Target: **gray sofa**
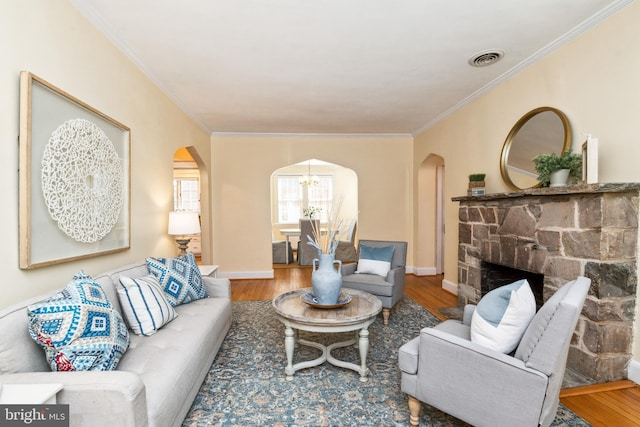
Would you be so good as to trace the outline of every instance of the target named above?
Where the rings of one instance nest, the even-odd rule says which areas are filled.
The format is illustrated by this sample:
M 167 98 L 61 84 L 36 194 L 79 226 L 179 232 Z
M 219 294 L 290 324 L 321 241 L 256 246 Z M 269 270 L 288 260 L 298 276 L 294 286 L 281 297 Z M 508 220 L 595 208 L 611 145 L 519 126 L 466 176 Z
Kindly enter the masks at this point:
M 230 327 L 231 321 L 231 295 L 229 279 L 203 277 L 209 297 L 175 307 L 178 317 L 163 327 L 154 335 L 147 337 L 130 333 L 130 344 L 115 371 L 51 372 L 43 350 L 29 337 L 26 307 L 53 295 L 58 291 L 32 298 L 0 311 L 0 384 L 55 383 L 64 385 L 57 397 L 57 403 L 69 404 L 71 426 L 177 426 L 181 425 Z M 104 289 L 115 309 L 122 313 L 118 300 L 116 284 L 120 275 L 136 278 L 149 274 L 144 261 L 107 272 L 94 278 Z

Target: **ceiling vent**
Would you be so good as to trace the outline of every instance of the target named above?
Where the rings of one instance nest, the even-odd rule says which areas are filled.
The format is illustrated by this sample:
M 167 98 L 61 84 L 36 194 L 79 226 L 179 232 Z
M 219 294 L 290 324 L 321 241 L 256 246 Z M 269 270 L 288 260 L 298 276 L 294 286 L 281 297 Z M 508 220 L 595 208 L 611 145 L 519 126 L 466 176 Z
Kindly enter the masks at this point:
M 469 65 L 476 67 L 483 67 L 491 65 L 499 61 L 504 56 L 504 52 L 501 50 L 493 49 L 480 52 L 476 54 L 468 60 Z

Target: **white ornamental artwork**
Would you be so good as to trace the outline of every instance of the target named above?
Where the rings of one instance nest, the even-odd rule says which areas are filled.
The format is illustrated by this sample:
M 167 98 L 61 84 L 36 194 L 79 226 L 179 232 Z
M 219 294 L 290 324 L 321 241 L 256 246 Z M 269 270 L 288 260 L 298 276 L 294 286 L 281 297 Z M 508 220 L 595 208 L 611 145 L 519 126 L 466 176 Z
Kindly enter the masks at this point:
M 61 124 L 52 134 L 44 150 L 41 175 L 42 190 L 49 213 L 60 229 L 67 235 L 78 242 L 91 243 L 99 241 L 109 233 L 117 222 L 124 202 L 123 176 L 122 163 L 112 143 L 102 129 L 90 121 L 83 119 L 72 119 Z

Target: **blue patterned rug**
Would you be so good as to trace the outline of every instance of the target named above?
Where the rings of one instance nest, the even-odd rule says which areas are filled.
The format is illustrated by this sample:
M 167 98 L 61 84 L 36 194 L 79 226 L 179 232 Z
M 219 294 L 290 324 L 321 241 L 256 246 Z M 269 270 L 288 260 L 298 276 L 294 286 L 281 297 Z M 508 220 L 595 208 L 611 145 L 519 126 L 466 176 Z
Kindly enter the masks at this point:
M 409 417 L 406 395 L 400 391 L 400 374 L 397 361 L 398 347 L 418 335 L 421 328 L 438 324 L 437 318 L 407 296 L 392 311 L 389 326 L 383 326 L 381 317 L 369 328 L 371 345 L 367 361 L 371 374 L 368 383 L 360 382 L 358 373 L 326 363 L 296 372 L 292 381 L 286 381 L 284 370 L 286 359 L 284 347 L 284 327 L 276 318 L 270 301 L 233 302 L 232 326 L 184 422 L 184 426 L 220 426 L 231 427 L 266 426 L 407 426 Z M 424 404 L 420 426 L 468 426 L 463 422 Z M 553 426 L 590 426 L 585 421 L 561 405 Z M 298 336 L 327 344 L 351 338 L 353 333 L 329 335 L 308 333 L 301 331 Z M 319 357 L 319 350 L 300 345 L 294 353 L 294 363 Z M 338 359 L 359 363 L 358 349 L 348 347 L 331 352 Z

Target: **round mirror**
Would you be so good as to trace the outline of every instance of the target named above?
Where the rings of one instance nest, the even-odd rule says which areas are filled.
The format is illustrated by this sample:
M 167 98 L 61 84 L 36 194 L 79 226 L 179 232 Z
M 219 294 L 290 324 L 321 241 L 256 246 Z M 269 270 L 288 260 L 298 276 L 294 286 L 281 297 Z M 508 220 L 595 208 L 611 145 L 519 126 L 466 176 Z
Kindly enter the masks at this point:
M 561 111 L 551 107 L 540 107 L 525 114 L 513 127 L 506 138 L 501 155 L 500 167 L 503 180 L 511 189 L 518 190 L 536 187 L 538 182 L 533 160 L 537 155 L 554 153 L 561 154 L 565 151 L 570 149 L 571 143 L 571 131 L 568 119 Z

